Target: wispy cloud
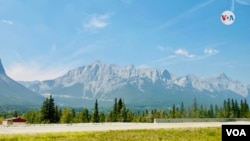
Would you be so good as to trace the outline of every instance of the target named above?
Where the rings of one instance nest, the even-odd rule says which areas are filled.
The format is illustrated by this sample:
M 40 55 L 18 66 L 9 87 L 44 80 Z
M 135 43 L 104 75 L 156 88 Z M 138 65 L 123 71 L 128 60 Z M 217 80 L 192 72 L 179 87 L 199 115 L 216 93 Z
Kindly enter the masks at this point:
M 169 54 L 164 57 L 154 60 L 153 63 L 161 63 L 165 65 L 169 65 L 174 64 L 185 61 L 191 61 L 191 60 L 193 61 L 199 58 L 198 57 L 198 56 L 194 54 L 188 53 L 190 52 L 184 49 L 183 49 L 180 48 L 175 50 L 171 49 L 167 49 L 171 52 Z
M 109 25 L 108 20 L 111 16 L 111 14 L 105 13 L 107 14 L 96 15 L 96 14 L 88 16 L 90 17 L 88 21 L 83 24 L 83 28 L 86 30 L 92 30 L 101 29 L 107 27 Z
M 10 20 L 2 19 L 0 22 L 1 23 L 11 25 L 15 24 Z
M 207 6 L 208 5 L 215 0 L 209 0 L 207 1 L 206 1 L 203 3 L 194 7 L 193 7 L 190 9 L 180 14 L 174 18 L 167 21 L 165 23 L 158 27 L 159 30 L 161 30 L 161 29 L 169 27 L 174 25 L 179 22 L 183 21 L 183 19 L 196 11 L 197 11 L 202 8 Z
M 196 61 L 200 60 L 205 59 L 219 53 L 219 52 L 220 51 L 215 49 L 211 47 L 209 48 L 205 48 L 203 51 L 203 52 L 197 54 L 191 53 L 188 50 L 181 48 L 174 50 L 170 48 L 170 49 L 167 50 L 169 51 L 168 54 L 164 57 L 160 58 L 153 61 L 155 63 L 162 63 L 166 65 L 176 64 L 177 63 L 189 61 Z M 161 47 L 161 46 L 157 47 L 161 50 L 165 50 L 166 49 Z
M 160 45 L 156 47 L 159 49 L 159 50 L 164 52 L 165 51 L 170 51 L 171 49 L 171 48 Z
M 68 71 L 70 69 L 65 66 L 66 65 L 56 66 L 57 65 L 49 66 L 42 66 L 42 64 L 37 62 L 32 61 L 28 62 L 19 62 L 15 63 L 8 67 L 6 67 L 6 71 L 9 76 L 13 79 L 19 81 L 29 81 L 40 80 L 44 80 L 53 79 L 62 75 Z
M 67 61 L 74 60 L 74 59 L 80 57 L 78 56 L 82 56 L 82 55 L 90 52 L 94 50 L 96 50 L 97 47 L 95 46 L 97 45 L 91 44 L 86 46 L 81 48 L 80 48 L 73 52 L 71 53 L 73 54 L 71 54 L 67 57 L 66 58 Z
M 219 53 L 219 51 L 215 49 L 210 48 L 206 48 L 204 51 L 205 54 L 208 55 L 214 55 L 218 53 Z
M 235 3 L 235 2 L 239 4 L 246 5 L 250 5 L 250 0 L 235 0 L 237 1 L 233 0 L 232 0 L 232 4 L 231 9 L 233 12 L 234 10 L 235 5 L 234 7 Z
M 194 54 L 190 54 L 187 50 L 183 49 L 177 49 L 177 51 L 176 49 L 174 53 L 178 55 L 184 56 L 188 58 L 193 58 L 196 56 Z
M 165 64 L 175 64 L 173 63 L 177 61 L 176 57 L 177 59 L 177 56 L 175 55 L 171 55 L 169 56 L 165 56 L 167 57 L 160 58 L 151 62 L 156 63 L 160 63 L 158 62 L 162 63 L 160 62 L 165 62 Z
M 239 3 L 240 4 L 246 5 L 250 5 L 250 0 L 236 0 L 235 2 Z

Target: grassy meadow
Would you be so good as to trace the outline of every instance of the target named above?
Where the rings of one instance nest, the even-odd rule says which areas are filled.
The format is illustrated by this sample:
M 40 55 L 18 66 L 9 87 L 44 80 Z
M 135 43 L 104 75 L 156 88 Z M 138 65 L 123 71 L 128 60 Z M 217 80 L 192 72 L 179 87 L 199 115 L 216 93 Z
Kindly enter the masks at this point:
M 4 135 L 0 135 L 0 141 L 217 141 L 221 140 L 221 128 L 191 128 L 189 129 L 168 129 L 146 130 L 126 130 L 99 132 L 76 132 L 54 133 L 32 134 L 24 134 Z

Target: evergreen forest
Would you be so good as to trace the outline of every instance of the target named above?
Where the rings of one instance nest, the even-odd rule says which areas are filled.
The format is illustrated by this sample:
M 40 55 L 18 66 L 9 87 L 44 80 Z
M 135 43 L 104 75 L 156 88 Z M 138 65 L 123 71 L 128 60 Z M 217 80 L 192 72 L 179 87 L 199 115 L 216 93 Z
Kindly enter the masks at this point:
M 54 98 L 50 95 L 49 97 L 44 100 L 41 107 L 37 109 L 30 110 L 25 112 L 16 111 L 1 113 L 0 116 L 0 121 L 6 118 L 15 117 L 19 116 L 27 120 L 28 123 L 36 124 L 59 123 L 84 123 L 115 122 L 153 122 L 155 118 L 171 119 L 176 118 L 250 118 L 249 106 L 246 99 L 241 100 L 229 99 L 224 100 L 222 106 L 213 105 L 207 106 L 199 105 L 195 98 L 192 105 L 186 107 L 183 102 L 177 105 L 173 105 L 167 109 L 146 109 L 143 111 L 133 111 L 127 108 L 124 100 L 120 98 L 119 99 L 115 98 L 112 108 L 108 111 L 103 111 L 99 109 L 98 101 L 97 98 L 93 104 L 93 109 L 89 109 L 85 108 L 78 109 L 66 107 L 60 107 L 55 104 Z

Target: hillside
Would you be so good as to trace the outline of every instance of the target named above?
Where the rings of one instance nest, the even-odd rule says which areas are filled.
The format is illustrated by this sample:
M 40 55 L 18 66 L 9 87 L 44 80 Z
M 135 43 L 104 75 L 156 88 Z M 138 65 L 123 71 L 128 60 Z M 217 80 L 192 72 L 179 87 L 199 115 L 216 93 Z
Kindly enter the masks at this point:
M 7 75 L 1 62 L 1 59 L 0 62 L 0 102 L 0 106 L 3 108 L 10 106 L 28 106 L 41 105 L 43 98 L 42 96 L 28 89 L 19 83 L 12 79 Z

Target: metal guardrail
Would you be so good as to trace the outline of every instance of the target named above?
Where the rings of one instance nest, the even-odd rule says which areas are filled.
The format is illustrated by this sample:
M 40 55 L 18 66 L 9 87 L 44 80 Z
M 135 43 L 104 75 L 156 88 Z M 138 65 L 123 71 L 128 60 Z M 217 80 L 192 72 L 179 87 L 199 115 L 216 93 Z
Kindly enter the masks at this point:
M 154 123 L 174 123 L 189 122 L 225 122 L 240 121 L 250 121 L 250 118 L 174 118 L 164 119 L 156 118 L 155 120 L 154 118 Z

